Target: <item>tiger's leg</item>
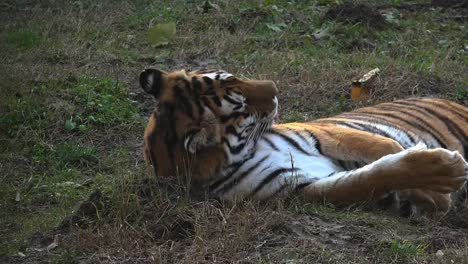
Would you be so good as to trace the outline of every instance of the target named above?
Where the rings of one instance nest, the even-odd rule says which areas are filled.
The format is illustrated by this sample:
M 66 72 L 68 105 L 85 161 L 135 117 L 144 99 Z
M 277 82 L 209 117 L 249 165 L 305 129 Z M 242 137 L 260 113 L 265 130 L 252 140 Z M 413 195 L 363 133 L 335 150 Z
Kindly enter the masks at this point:
M 327 124 L 323 124 L 313 133 L 323 138 L 322 151 L 325 155 L 336 159 L 362 161 L 369 163 L 373 162 L 386 155 L 397 153 L 404 150 L 399 143 L 392 139 L 384 137 L 367 132 L 343 127 L 331 126 Z M 445 212 L 450 208 L 451 204 L 450 194 L 446 194 L 428 190 L 414 189 L 403 190 L 396 193 L 400 201 L 410 202 L 410 210 L 416 206 L 427 212 Z
M 420 149 L 418 146 L 395 154 L 388 155 L 370 164 L 356 170 L 350 171 L 338 172 L 326 178 L 314 182 L 302 188 L 302 194 L 306 200 L 325 200 L 337 204 L 346 204 L 380 197 L 386 193 L 394 191 L 418 188 L 419 189 L 425 189 L 441 193 L 448 193 L 453 192 L 462 187 L 467 178 L 467 174 L 468 165 L 463 158 L 458 152 L 454 152 L 439 148 L 437 149 Z

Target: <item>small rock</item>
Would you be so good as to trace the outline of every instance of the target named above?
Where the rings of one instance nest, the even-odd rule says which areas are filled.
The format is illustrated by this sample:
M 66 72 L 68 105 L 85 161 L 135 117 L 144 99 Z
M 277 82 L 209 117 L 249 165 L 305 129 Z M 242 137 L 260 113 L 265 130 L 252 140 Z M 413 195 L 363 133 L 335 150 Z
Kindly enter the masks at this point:
M 444 255 L 443 251 L 442 250 L 438 250 L 436 253 L 436 255 L 438 258 L 442 258 Z

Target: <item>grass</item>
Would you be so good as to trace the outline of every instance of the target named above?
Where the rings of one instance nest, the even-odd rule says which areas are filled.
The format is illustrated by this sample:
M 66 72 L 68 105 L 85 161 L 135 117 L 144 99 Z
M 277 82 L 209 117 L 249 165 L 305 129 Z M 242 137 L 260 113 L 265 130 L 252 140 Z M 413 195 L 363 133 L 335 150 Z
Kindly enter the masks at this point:
M 275 80 L 280 90 L 281 122 L 300 122 L 331 115 L 374 103 L 412 96 L 434 96 L 448 98 L 462 103 L 468 101 L 468 59 L 465 40 L 461 38 L 468 30 L 462 20 L 463 10 L 431 6 L 431 1 L 305 1 L 301 0 L 235 1 L 82 1 L 73 4 L 45 0 L 41 1 L 5 1 L 0 7 L 0 93 L 0 169 L 0 259 L 10 262 L 36 262 L 71 263 L 83 261 L 94 262 L 236 262 L 271 263 L 285 262 L 338 263 L 467 262 L 466 213 L 453 213 L 439 219 L 403 219 L 393 213 L 362 205 L 346 208 L 335 208 L 325 204 L 305 204 L 297 201 L 245 202 L 226 204 L 210 200 L 196 192 L 189 196 L 184 180 L 156 179 L 148 174 L 142 156 L 142 136 L 146 117 L 154 107 L 154 101 L 139 88 L 137 78 L 140 71 L 148 66 L 171 70 L 182 68 L 222 68 L 242 77 Z M 354 103 L 349 98 L 351 82 L 377 66 L 382 72 L 370 85 L 372 93 L 369 101 Z M 168 45 L 153 49 L 147 38 L 148 30 L 154 23 L 176 22 L 177 34 Z M 369 8 L 364 16 L 354 9 L 334 16 L 332 10 L 361 4 Z M 43 249 L 50 245 L 56 233 L 60 233 L 58 248 L 48 251 Z M 437 250 L 443 250 L 445 255 L 441 260 L 434 255 Z M 67 229 L 63 223 L 73 223 Z
M 422 256 L 426 255 L 426 248 L 429 246 L 420 244 L 418 245 L 414 245 L 410 242 L 406 241 L 399 241 L 394 240 L 390 244 L 388 248 L 384 251 L 386 255 L 401 257 L 418 257 L 423 260 Z

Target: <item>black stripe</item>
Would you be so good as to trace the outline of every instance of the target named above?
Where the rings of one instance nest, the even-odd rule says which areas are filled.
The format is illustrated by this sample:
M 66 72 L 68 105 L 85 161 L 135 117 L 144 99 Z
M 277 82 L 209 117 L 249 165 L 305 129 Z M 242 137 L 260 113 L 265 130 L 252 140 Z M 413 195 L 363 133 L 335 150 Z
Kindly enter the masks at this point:
M 417 106 L 421 108 L 422 108 L 429 113 L 438 118 L 443 122 L 450 132 L 455 137 L 462 143 L 464 154 L 466 156 L 468 152 L 468 144 L 467 137 L 468 137 L 458 125 L 451 120 L 444 116 L 432 110 L 427 108 L 420 105 Z M 443 147 L 446 148 L 448 147 Z
M 178 102 L 182 109 L 181 109 L 183 113 L 187 114 L 190 118 L 194 119 L 192 107 L 192 105 L 185 95 L 184 94 L 184 93 L 180 87 L 176 86 L 175 88 L 174 86 L 174 94 L 177 98 L 176 101 Z
M 419 107 L 423 109 L 432 115 L 436 117 L 443 122 L 452 134 L 459 134 L 457 135 L 461 136 L 460 141 L 466 141 L 467 136 L 468 137 L 458 125 L 451 120 L 449 119 L 445 116 L 441 114 L 426 107 L 416 104 Z M 453 127 L 453 131 L 452 129 Z
M 212 105 L 210 101 L 209 101 L 210 99 L 206 97 L 201 97 L 201 99 L 203 103 L 203 105 L 207 107 L 214 113 L 216 112 Z
M 237 137 L 238 133 L 234 126 L 232 125 L 230 125 L 225 128 L 225 133 L 235 135 L 236 135 Z
M 178 139 L 176 135 L 176 131 L 174 119 L 175 111 L 175 107 L 173 103 L 163 102 L 165 103 L 161 103 L 161 110 L 160 114 L 157 119 L 157 125 L 158 133 L 162 133 L 164 140 L 167 152 L 169 157 L 169 162 L 170 160 L 172 169 L 174 165 L 174 150 L 177 143 Z
M 298 137 L 305 143 L 308 145 L 310 145 L 310 143 L 300 132 L 300 131 L 289 129 L 288 130 L 292 132 Z M 305 131 L 304 129 L 303 131 Z
M 299 192 L 303 190 L 301 189 L 303 189 L 309 185 L 315 182 L 315 181 L 311 182 L 306 182 L 299 184 L 295 187 L 294 192 Z
M 233 146 L 230 145 L 229 141 L 225 138 L 223 138 L 223 143 L 227 145 L 231 154 L 235 155 L 240 153 L 245 146 L 245 142 L 233 147 Z
M 243 105 L 241 104 L 242 105 L 238 105 L 233 108 L 233 111 L 237 111 L 242 108 Z
M 206 85 L 206 91 L 202 94 L 207 95 L 216 96 L 216 94 L 215 89 L 213 84 L 213 80 L 208 77 L 204 76 L 202 78 Z M 218 99 L 217 99 L 218 101 L 220 100 Z M 220 106 L 219 104 L 218 106 Z M 216 101 L 215 102 L 216 104 Z
M 376 134 L 385 137 L 392 139 L 400 143 L 403 147 L 408 148 L 406 147 L 414 146 L 416 143 L 416 139 L 410 134 L 392 125 L 391 125 L 387 122 L 382 123 L 382 122 L 376 124 L 378 124 L 383 125 L 395 130 L 397 130 L 406 135 L 410 142 L 408 146 L 406 143 L 405 145 L 403 141 L 398 138 L 393 137 L 390 133 L 389 135 L 385 130 L 380 129 L 373 124 L 372 123 L 368 124 L 358 123 L 348 123 L 339 121 L 340 124 L 347 127 L 358 130 Z M 370 122 L 367 118 L 363 118 L 362 117 L 363 121 Z
M 270 199 L 275 197 L 285 190 L 289 185 L 290 187 L 290 185 L 286 183 L 282 185 L 281 184 L 280 188 L 279 188 L 265 199 L 266 200 L 270 200 Z
M 198 112 L 200 116 L 203 115 L 205 110 L 201 102 L 201 83 L 195 78 L 197 77 L 192 77 L 191 82 L 192 80 L 192 84 L 193 90 L 195 97 L 195 102 L 198 109 Z
M 446 111 L 458 116 L 459 117 L 464 120 L 468 122 L 468 117 L 463 115 L 464 114 L 468 114 L 468 110 L 465 110 L 462 105 L 450 101 L 446 101 L 454 108 L 450 108 L 445 105 L 444 102 L 440 101 L 430 100 L 423 100 L 415 98 L 412 98 L 401 101 L 395 101 L 402 104 L 406 103 L 415 102 L 420 102 L 426 104 L 434 104 L 441 108 L 445 109 Z M 462 112 L 458 112 L 459 109 Z M 405 102 L 407 101 L 409 101 L 410 102 Z M 458 108 L 461 107 L 461 109 Z
M 183 83 L 183 87 L 182 88 L 190 95 L 192 95 L 191 84 L 187 79 L 181 77 L 177 77 L 179 78 L 176 78 L 176 81 L 180 83 L 181 82 Z M 180 87 L 179 83 L 178 86 L 179 87 Z
M 318 138 L 318 137 L 315 136 L 311 131 L 307 130 L 305 130 L 309 135 L 309 136 L 313 138 L 315 142 L 315 146 L 314 147 L 318 150 L 316 151 L 320 152 L 318 153 L 323 155 L 321 144 Z
M 340 167 L 344 168 L 345 169 L 346 169 L 346 165 L 345 161 L 338 159 L 336 161 Z
M 264 200 L 270 200 L 268 199 L 274 198 L 282 192 L 288 187 L 294 187 L 294 189 L 290 188 L 293 193 L 296 193 L 301 189 L 313 183 L 319 179 L 317 178 L 312 178 L 307 180 L 309 181 L 298 184 L 295 186 L 291 186 L 291 184 L 287 183 L 286 183 L 282 185 L 272 194 L 268 196 L 269 197 Z M 303 185 L 305 186 L 300 186 Z
M 232 177 L 240 168 L 240 167 L 253 158 L 254 158 L 256 153 L 254 152 L 253 152 L 245 159 L 234 163 L 230 165 L 225 169 L 223 170 L 226 171 L 232 169 L 227 175 L 220 179 L 215 182 L 209 186 L 209 192 L 213 192 L 216 189 L 226 181 Z
M 251 197 L 255 196 L 255 194 L 259 191 L 266 185 L 272 181 L 280 175 L 284 173 L 297 171 L 295 170 L 297 169 L 289 168 L 279 168 L 281 169 L 277 169 L 267 175 L 256 187 L 249 195 Z
M 202 92 L 202 85 L 200 81 L 198 81 L 198 80 L 195 76 L 191 78 L 193 89 L 194 87 L 194 91 L 199 93 L 200 95 Z
M 216 192 L 220 195 L 221 195 L 227 192 L 231 189 L 236 185 L 240 183 L 245 177 L 249 176 L 251 172 L 258 168 L 264 161 L 268 159 L 269 155 L 267 155 L 250 167 L 244 171 L 238 176 L 236 177 L 228 183 L 224 185 L 221 189 Z
M 273 130 L 269 133 L 275 135 L 276 135 L 280 137 L 294 147 L 294 148 L 307 155 L 312 155 L 305 150 L 293 139 L 277 131 Z
M 214 95 L 216 96 L 214 96 L 211 98 L 215 104 L 219 107 L 223 106 L 222 105 L 222 104 L 218 96 Z
M 410 112 L 405 111 L 402 109 L 395 106 L 395 107 L 388 105 L 380 105 L 376 106 L 377 109 L 381 109 L 385 111 L 391 111 L 403 113 L 408 116 L 412 117 L 425 126 L 430 129 L 431 133 L 435 133 L 439 139 L 441 139 L 445 137 L 436 129 L 429 123 L 425 121 L 421 118 L 417 116 Z M 427 117 L 431 117 L 428 114 L 421 110 L 416 108 L 411 107 L 411 110 L 415 111 Z
M 276 151 L 279 151 L 279 149 L 270 139 L 265 136 L 262 137 L 262 138 L 270 147 Z
M 244 136 L 243 138 L 242 135 L 243 134 L 237 132 L 237 131 L 233 125 L 230 125 L 225 128 L 225 133 L 228 134 L 235 136 L 236 136 L 237 140 L 240 141 L 245 140 Z M 246 129 L 248 128 L 247 126 Z
M 250 114 L 241 112 L 233 112 L 232 114 L 228 115 L 223 115 L 219 117 L 221 122 L 224 123 L 225 123 L 232 119 L 238 119 L 236 118 L 242 117 L 246 118 L 251 115 Z
M 242 102 L 239 102 L 234 100 L 227 95 L 225 95 L 223 96 L 224 100 L 225 100 L 230 103 L 236 105 L 242 105 Z
M 213 89 L 214 89 L 213 86 L 213 80 L 210 78 L 206 76 L 203 76 L 202 78 L 205 82 L 207 86 L 208 90 Z
M 150 157 L 149 157 L 155 171 L 155 175 L 158 176 L 157 173 L 157 159 L 155 155 L 154 151 L 151 151 L 152 148 L 157 146 L 156 140 L 158 131 L 158 129 L 155 130 L 157 131 L 153 130 L 152 132 L 149 136 L 148 138 L 149 144 L 151 146 L 147 146 L 149 147 Z M 157 120 L 155 116 L 157 114 L 154 114 L 149 117 L 155 119 L 155 124 L 157 124 Z

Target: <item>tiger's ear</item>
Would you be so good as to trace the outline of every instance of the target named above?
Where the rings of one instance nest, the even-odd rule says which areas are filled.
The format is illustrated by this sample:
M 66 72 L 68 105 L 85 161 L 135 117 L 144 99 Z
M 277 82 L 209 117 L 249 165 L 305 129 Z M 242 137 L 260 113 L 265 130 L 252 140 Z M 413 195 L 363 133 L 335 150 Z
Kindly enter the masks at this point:
M 146 69 L 141 73 L 139 78 L 140 84 L 144 91 L 155 96 L 157 98 L 159 97 L 165 81 L 167 73 L 163 71 L 155 69 Z

